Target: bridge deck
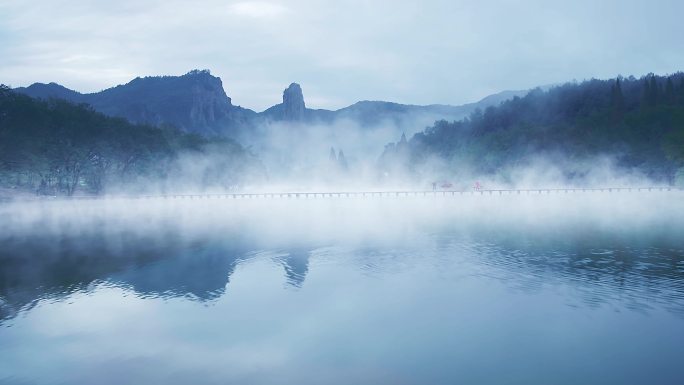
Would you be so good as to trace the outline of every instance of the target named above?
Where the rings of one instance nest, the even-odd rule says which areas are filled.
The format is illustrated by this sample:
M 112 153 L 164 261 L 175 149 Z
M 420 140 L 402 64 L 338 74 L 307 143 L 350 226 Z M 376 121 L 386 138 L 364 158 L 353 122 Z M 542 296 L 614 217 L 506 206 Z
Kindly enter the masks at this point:
M 290 199 L 325 198 L 354 198 L 363 197 L 367 198 L 412 197 L 427 197 L 476 195 L 505 195 L 538 194 L 565 194 L 588 193 L 628 193 L 651 192 L 679 192 L 684 190 L 674 187 L 608 187 L 604 188 L 546 188 L 524 189 L 497 189 L 465 190 L 450 190 L 376 191 L 350 191 L 328 192 L 271 192 L 199 194 L 171 194 L 128 196 L 107 196 L 103 198 L 146 199 L 258 199 L 273 199 L 277 198 Z M 73 197 L 73 199 L 98 199 L 103 197 Z

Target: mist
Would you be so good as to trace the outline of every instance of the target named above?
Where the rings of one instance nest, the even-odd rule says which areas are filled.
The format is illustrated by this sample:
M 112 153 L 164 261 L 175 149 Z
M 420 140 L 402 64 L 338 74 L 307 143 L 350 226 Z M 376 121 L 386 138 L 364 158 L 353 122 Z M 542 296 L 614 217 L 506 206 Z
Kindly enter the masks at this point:
M 683 266 L 684 193 L 676 187 L 658 183 L 637 170 L 626 169 L 611 155 L 571 160 L 563 154 L 544 154 L 497 173 L 485 173 L 467 161 L 456 163 L 433 154 L 415 163 L 407 140 L 389 123 L 371 129 L 340 121 L 331 125 L 270 124 L 262 129 L 260 139 L 237 158 L 220 143 L 178 153 L 171 161 L 168 176 L 142 175 L 114 185 L 102 195 L 16 197 L 0 205 L 0 373 L 8 373 L 6 383 L 26 381 L 89 384 L 102 378 L 103 362 L 121 369 L 105 375 L 109 382 L 146 381 L 181 384 L 191 379 L 210 384 L 228 382 L 330 384 L 401 378 L 411 383 L 448 382 L 456 378 L 498 383 L 489 363 L 493 354 L 502 358 L 501 369 L 513 373 L 546 350 L 572 351 L 576 344 L 594 347 L 571 356 L 573 362 L 595 362 L 605 355 L 617 357 L 591 372 L 605 383 L 619 384 L 648 372 L 665 379 L 680 378 L 676 364 L 662 368 L 660 352 L 676 361 L 683 347 L 679 331 L 684 311 Z M 543 377 L 551 380 L 568 367 L 566 359 L 546 361 Z M 636 344 L 657 360 L 632 354 L 625 344 Z M 572 370 L 567 383 L 583 382 L 586 372 Z M 394 159 L 381 155 L 399 135 Z M 530 376 L 520 372 L 512 383 L 529 384 Z M 33 371 L 36 356 L 44 359 L 45 371 Z M 581 178 L 568 176 L 568 169 L 582 170 Z M 501 344 L 517 347 L 502 353 Z M 346 167 L 339 162 L 342 149 Z
M 465 233 L 485 230 L 542 236 L 548 232 L 606 231 L 620 233 L 645 233 L 668 237 L 677 235 L 683 218 L 682 192 L 674 189 L 612 190 L 559 190 L 429 192 L 412 195 L 389 193 L 382 196 L 290 194 L 270 196 L 231 195 L 217 196 L 189 196 L 138 198 L 115 198 L 96 200 L 64 200 L 6 203 L 0 206 L 3 221 L 0 227 L 3 243 L 29 242 L 34 238 L 66 237 L 75 241 L 100 236 L 112 240 L 112 247 L 122 243 L 125 235 L 164 242 L 168 234 L 174 234 L 174 240 L 187 242 L 210 237 L 239 237 L 240 242 L 268 245 L 307 243 L 321 244 L 341 242 L 413 242 L 413 235 L 444 228 Z M 22 247 L 6 247 L 4 253 L 10 253 Z M 51 245 L 58 250 L 59 243 Z
M 0 1 L 0 385 L 241 384 L 265 385 L 434 384 L 583 385 L 680 384 L 684 376 L 684 89 L 682 1 L 549 2 L 232 0 L 228 1 Z

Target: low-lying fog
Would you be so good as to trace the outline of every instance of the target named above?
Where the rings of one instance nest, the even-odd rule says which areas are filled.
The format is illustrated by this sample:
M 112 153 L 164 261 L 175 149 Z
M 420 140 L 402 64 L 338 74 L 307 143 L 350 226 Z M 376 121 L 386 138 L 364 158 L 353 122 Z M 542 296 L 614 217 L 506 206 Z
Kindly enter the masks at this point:
M 392 194 L 381 197 L 374 196 L 330 197 L 295 195 L 289 197 L 209 196 L 200 197 L 78 200 L 49 200 L 0 204 L 0 239 L 5 253 L 18 247 L 20 243 L 43 237 L 65 237 L 77 239 L 98 236 L 111 237 L 107 240 L 113 244 L 121 242 L 121 235 L 146 237 L 162 242 L 166 234 L 172 233 L 180 240 L 190 241 L 207 237 L 236 236 L 242 241 L 268 245 L 296 242 L 413 242 L 411 235 L 446 229 L 466 233 L 485 231 L 499 231 L 527 237 L 542 236 L 549 232 L 588 233 L 599 231 L 622 233 L 637 233 L 641 236 L 678 237 L 684 226 L 684 203 L 682 192 L 678 190 L 624 191 L 574 191 L 470 192 L 460 193 L 440 192 L 408 197 Z
M 415 160 L 410 153 L 406 140 L 426 127 L 418 117 L 407 118 L 414 123 L 399 127 L 395 122 L 383 121 L 374 126 L 366 127 L 350 121 L 314 124 L 270 123 L 261 125 L 253 136 L 242 139 L 264 166 L 265 177 L 250 175 L 247 183 L 240 184 L 236 190 L 247 192 L 318 191 L 427 190 L 434 188 L 456 190 L 470 190 L 476 183 L 488 189 L 513 188 L 614 187 L 636 187 L 662 185 L 663 181 L 654 181 L 638 170 L 620 167 L 618 155 L 609 153 L 587 156 L 572 156 L 561 152 L 541 153 L 530 157 L 519 163 L 506 165 L 494 173 L 481 173 L 476 164 L 443 157 L 438 154 L 428 154 Z M 191 193 L 210 192 L 220 193 L 226 190 L 196 183 L 183 183 L 206 173 L 202 164 L 215 164 L 210 156 L 202 161 L 179 162 L 186 175 L 166 191 Z M 397 151 L 386 151 L 390 147 Z

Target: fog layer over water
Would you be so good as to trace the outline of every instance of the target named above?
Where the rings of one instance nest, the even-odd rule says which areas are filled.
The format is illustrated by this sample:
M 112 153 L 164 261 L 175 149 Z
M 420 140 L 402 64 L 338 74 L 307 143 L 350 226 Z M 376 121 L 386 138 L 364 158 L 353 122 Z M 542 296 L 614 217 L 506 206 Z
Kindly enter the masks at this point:
M 678 360 L 684 352 L 684 197 L 680 191 L 604 193 L 472 194 L 417 197 L 229 199 L 48 201 L 0 205 L 0 382 L 49 384 L 132 383 L 253 383 L 257 384 L 316 383 L 449 383 L 576 384 L 673 383 L 684 375 Z

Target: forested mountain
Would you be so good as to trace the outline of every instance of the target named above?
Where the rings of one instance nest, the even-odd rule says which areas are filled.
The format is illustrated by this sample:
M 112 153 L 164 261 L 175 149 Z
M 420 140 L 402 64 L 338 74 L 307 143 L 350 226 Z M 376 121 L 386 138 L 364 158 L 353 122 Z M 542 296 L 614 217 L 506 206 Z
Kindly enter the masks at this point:
M 430 128 L 398 143 L 387 145 L 379 163 L 380 174 L 385 176 L 452 179 L 481 175 L 495 176 L 505 182 L 515 182 L 513 170 L 531 167 L 541 160 L 558 168 L 567 181 L 582 181 L 596 166 L 599 159 L 609 159 L 616 168 L 645 176 L 657 182 L 675 184 L 684 176 L 684 74 L 593 80 L 526 92 L 504 92 L 465 106 L 416 106 L 376 101 L 363 101 L 336 111 L 311 109 L 306 106 L 301 86 L 293 82 L 283 93 L 283 102 L 260 113 L 234 106 L 223 90 L 221 80 L 206 71 L 192 71 L 184 76 L 139 78 L 128 83 L 94 94 L 80 94 L 55 84 L 37 84 L 16 91 L 41 99 L 32 99 L 3 87 L 0 122 L 0 151 L 1 183 L 5 186 L 24 186 L 49 193 L 102 192 L 107 186 L 134 185 L 134 181 L 149 180 L 153 175 L 158 186 L 167 186 L 174 181 L 193 179 L 193 186 L 204 186 L 213 183 L 229 186 L 239 185 L 244 169 L 256 170 L 258 162 L 239 145 L 228 139 L 212 139 L 216 134 L 229 135 L 250 141 L 262 139 L 270 144 L 290 132 L 275 124 L 272 130 L 258 128 L 281 122 L 289 124 L 355 122 L 357 128 L 387 126 L 415 131 L 427 120 L 439 119 Z M 329 148 L 336 135 L 343 135 L 350 126 L 341 125 L 342 130 L 326 137 L 317 125 L 314 144 Z M 179 162 L 186 154 L 204 155 L 203 162 Z M 188 172 L 181 177 L 181 169 L 189 164 L 202 164 L 199 172 Z M 283 151 L 296 152 L 299 148 L 286 144 Z M 216 158 L 205 156 L 212 151 L 220 153 Z M 78 106 L 58 99 L 87 104 Z M 304 141 L 300 132 L 295 139 Z M 312 147 L 311 139 L 303 145 Z
M 379 161 L 386 176 L 406 172 L 412 175 L 429 174 L 453 178 L 462 175 L 497 175 L 506 181 L 512 169 L 530 166 L 541 158 L 563 170 L 566 180 L 580 180 L 596 165 L 592 163 L 601 157 L 614 160 L 616 168 L 644 175 L 655 181 L 672 184 L 683 178 L 684 154 L 684 73 L 678 73 L 670 76 L 656 76 L 652 74 L 638 79 L 633 77 L 608 80 L 591 80 L 580 83 L 570 83 L 543 91 L 537 88 L 523 97 L 515 97 L 495 107 L 475 111 L 468 118 L 457 121 L 438 121 L 431 127 L 413 136 L 410 140 L 388 145 Z
M 85 105 L 77 105 L 60 99 L 38 100 L 15 92 L 4 86 L 0 88 L 0 187 L 5 189 L 31 191 L 41 194 L 95 194 L 111 191 L 158 191 L 172 188 L 175 192 L 184 189 L 201 190 L 211 188 L 232 188 L 252 178 L 264 177 L 264 172 L 259 161 L 236 143 L 227 139 L 213 139 L 182 132 L 174 128 L 132 124 L 124 119 L 108 117 Z

